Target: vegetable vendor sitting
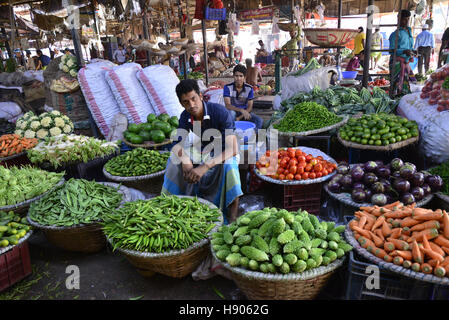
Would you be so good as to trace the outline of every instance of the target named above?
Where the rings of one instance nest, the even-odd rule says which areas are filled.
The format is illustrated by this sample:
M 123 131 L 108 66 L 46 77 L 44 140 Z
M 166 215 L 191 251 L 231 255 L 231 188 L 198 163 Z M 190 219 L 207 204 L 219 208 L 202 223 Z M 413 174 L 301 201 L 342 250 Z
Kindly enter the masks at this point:
M 239 165 L 240 159 L 237 138 L 234 132 L 235 124 L 229 112 L 221 105 L 213 103 L 205 103 L 197 83 L 194 79 L 180 81 L 176 88 L 176 92 L 181 104 L 185 108 L 180 117 L 177 134 L 178 142 L 172 149 L 171 155 L 168 161 L 161 193 L 179 195 L 197 196 L 213 203 L 225 213 L 225 222 L 233 222 L 237 217 L 238 211 L 239 197 L 243 194 L 240 182 Z
M 231 115 L 233 120 L 240 121 L 248 121 L 252 122 L 256 125 L 256 129 L 261 129 L 263 124 L 263 120 L 251 112 L 253 107 L 254 92 L 253 88 L 249 84 L 245 83 L 247 71 L 246 67 L 242 65 L 238 65 L 233 69 L 234 78 L 234 82 L 224 86 L 223 93 L 225 105 Z

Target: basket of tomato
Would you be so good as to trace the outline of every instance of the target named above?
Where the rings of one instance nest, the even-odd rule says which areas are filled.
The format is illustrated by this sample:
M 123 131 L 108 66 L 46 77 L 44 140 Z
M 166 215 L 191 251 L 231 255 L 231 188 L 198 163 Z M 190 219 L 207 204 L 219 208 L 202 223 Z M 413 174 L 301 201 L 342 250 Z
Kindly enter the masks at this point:
M 368 83 L 368 85 L 374 87 L 374 86 L 379 87 L 388 87 L 390 86 L 390 82 L 387 80 L 383 78 L 379 78 L 373 81 Z
M 305 147 L 297 147 L 293 148 L 282 148 L 276 151 L 268 151 L 257 160 L 255 173 L 262 180 L 272 183 L 286 185 L 295 185 L 320 183 L 329 180 L 336 172 L 337 165 L 336 161 L 321 151 L 317 149 Z

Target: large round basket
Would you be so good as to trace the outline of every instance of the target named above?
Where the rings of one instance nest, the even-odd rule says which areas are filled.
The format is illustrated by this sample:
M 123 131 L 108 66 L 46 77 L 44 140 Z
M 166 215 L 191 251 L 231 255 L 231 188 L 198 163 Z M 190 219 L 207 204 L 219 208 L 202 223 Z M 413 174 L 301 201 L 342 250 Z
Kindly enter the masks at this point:
M 164 179 L 165 170 L 146 175 L 126 177 L 113 175 L 105 170 L 106 163 L 103 167 L 103 174 L 108 180 L 119 183 L 128 187 L 141 191 L 153 194 L 160 194 L 161 192 Z M 169 151 L 159 151 L 161 153 L 165 153 Z
M 156 272 L 174 278 L 182 278 L 193 272 L 206 257 L 209 251 L 209 239 L 206 238 L 183 250 L 175 250 L 164 253 L 156 253 L 142 252 L 120 248 L 115 249 L 125 255 L 128 260 L 137 270 L 143 277 L 152 277 Z M 220 214 L 220 221 L 216 223 L 216 225 L 209 233 L 209 235 L 217 231 L 218 227 L 222 224 L 223 220 L 222 216 Z M 208 201 L 200 198 L 198 198 L 199 202 L 206 204 L 213 209 L 218 209 L 215 205 Z M 112 240 L 108 238 L 108 242 L 113 246 L 114 245 Z M 189 196 L 178 196 L 181 198 L 194 198 Z
M 303 30 L 305 34 L 306 39 L 312 43 L 319 46 L 324 47 L 332 47 L 343 46 L 353 39 L 357 35 L 358 31 L 357 29 L 349 29 L 327 28 L 305 28 Z
M 279 180 L 271 178 L 267 175 L 263 175 L 258 169 L 253 170 L 257 176 L 257 177 L 267 182 L 282 185 L 304 185 L 320 183 L 324 182 L 328 180 L 333 177 L 336 173 L 336 171 L 332 172 L 332 173 L 320 178 L 315 179 L 301 180 L 297 180 L 293 181 L 289 180 Z M 301 149 L 302 151 L 315 157 L 322 156 L 324 160 L 337 164 L 335 160 L 326 154 L 321 151 L 317 149 L 299 146 L 292 149 Z
M 142 144 L 134 144 L 128 141 L 124 138 L 123 137 L 123 142 L 127 145 L 134 148 L 145 148 L 149 149 L 152 148 L 156 148 L 171 144 L 173 141 L 169 139 L 165 139 L 164 141 L 160 143 L 156 143 L 148 141 Z
M 87 253 L 94 253 L 102 250 L 106 244 L 106 238 L 103 232 L 102 227 L 99 223 L 83 224 L 68 227 L 50 226 L 46 226 L 39 224 L 32 220 L 27 215 L 27 219 L 30 224 L 36 228 L 41 229 L 44 233 L 49 242 L 58 247 L 68 251 Z M 117 191 L 123 195 L 122 203 L 132 200 L 128 188 L 120 186 L 119 191 Z M 119 188 L 119 184 L 104 182 L 99 183 L 115 188 Z
M 31 230 L 29 230 L 25 236 L 20 239 L 16 245 L 8 245 L 10 246 L 0 248 L 0 255 L 7 252 L 13 248 L 13 247 L 21 245 L 23 243 L 28 240 L 28 238 L 32 235 L 33 231 Z
M 435 195 L 437 202 L 437 207 L 443 210 L 449 211 L 449 196 L 444 194 L 441 192 L 436 192 Z
M 0 211 L 12 211 L 17 214 L 21 214 L 21 215 L 27 212 L 29 207 L 33 202 L 37 201 L 61 185 L 65 183 L 65 179 L 62 177 L 58 183 L 49 190 L 42 194 L 38 196 L 18 204 L 1 207 L 0 206 Z
M 361 247 L 357 240 L 354 238 L 353 233 L 348 224 L 345 230 L 345 236 L 347 240 L 359 254 L 368 260 L 375 264 L 392 272 L 421 281 L 432 283 L 439 285 L 449 286 L 449 278 L 447 277 L 440 278 L 435 276 L 432 274 L 425 274 L 420 272 L 416 272 L 410 269 L 405 268 L 385 261 L 377 257 L 369 252 L 365 249 Z
M 213 257 L 225 268 L 231 272 L 233 279 L 238 286 L 250 300 L 310 300 L 315 298 L 320 292 L 330 278 L 343 263 L 345 259 L 345 257 L 336 260 L 327 266 L 323 266 L 300 273 L 280 274 L 276 275 L 252 271 L 237 267 L 231 267 L 228 263 L 221 261 L 216 257 L 215 252 L 211 249 Z
M 366 145 L 361 144 L 348 141 L 342 139 L 340 135 L 340 133 L 338 133 L 338 139 L 341 144 L 346 147 L 351 148 L 365 150 L 372 150 L 384 152 L 387 152 L 406 147 L 419 141 L 419 136 L 417 137 L 413 137 L 409 139 L 384 146 Z
M 333 129 L 336 129 L 346 124 L 349 119 L 349 116 L 344 116 L 342 120 L 342 121 L 339 122 L 333 125 L 314 130 L 312 130 L 301 132 L 284 132 L 278 131 L 278 135 L 280 136 L 291 137 L 299 137 L 317 134 L 329 131 Z M 279 123 L 283 119 L 279 119 L 271 125 L 269 129 L 274 129 L 273 125 L 275 125 Z
M 334 193 L 329 190 L 327 182 L 324 186 L 325 191 L 329 194 L 330 197 L 348 206 L 356 208 L 363 207 L 367 207 L 374 206 L 374 204 L 370 203 L 358 203 L 353 201 L 350 193 Z M 434 194 L 429 194 L 421 200 L 415 203 L 417 207 L 422 207 L 428 204 L 433 198 Z

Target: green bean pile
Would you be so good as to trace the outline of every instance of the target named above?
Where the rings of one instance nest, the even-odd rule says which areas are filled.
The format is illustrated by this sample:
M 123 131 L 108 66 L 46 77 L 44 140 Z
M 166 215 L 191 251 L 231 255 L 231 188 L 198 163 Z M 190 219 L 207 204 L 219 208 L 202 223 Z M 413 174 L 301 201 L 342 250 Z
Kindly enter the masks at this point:
M 164 253 L 173 250 L 185 249 L 191 246 L 192 244 L 208 237 L 208 233 L 214 228 L 215 222 L 219 221 L 220 211 L 216 209 L 211 209 L 208 205 L 200 203 L 197 198 L 182 198 L 163 194 L 149 200 L 140 200 L 126 203 L 112 214 L 108 214 L 103 225 L 105 234 L 114 243 L 114 251 L 117 247 L 144 252 Z
M 104 216 L 120 206 L 123 196 L 114 188 L 100 184 L 94 181 L 89 181 L 82 179 L 74 179 L 72 178 L 64 184 L 31 205 L 28 214 L 30 219 L 42 225 L 66 227 L 81 224 L 87 224 L 102 221 Z
M 163 153 L 153 150 L 149 150 L 141 148 L 137 148 L 125 153 L 108 161 L 105 166 L 105 170 L 112 175 L 126 177 L 147 175 L 162 171 L 166 168 L 167 161 L 170 155 L 170 152 Z
M 298 104 L 286 113 L 284 117 L 274 128 L 282 132 L 302 132 L 319 129 L 325 127 L 330 126 L 339 122 L 342 121 L 342 118 L 327 110 L 327 108 L 314 102 L 305 102 Z
M 445 162 L 429 170 L 430 174 L 438 175 L 442 178 L 443 182 L 443 186 L 442 187 L 441 192 L 446 195 L 449 195 L 449 162 Z

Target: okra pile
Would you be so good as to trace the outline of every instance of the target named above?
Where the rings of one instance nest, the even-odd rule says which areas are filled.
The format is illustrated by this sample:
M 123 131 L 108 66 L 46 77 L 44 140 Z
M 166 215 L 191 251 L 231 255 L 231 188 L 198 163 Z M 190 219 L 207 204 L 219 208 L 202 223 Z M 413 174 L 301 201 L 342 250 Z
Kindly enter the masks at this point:
M 315 102 L 304 102 L 299 104 L 298 104 L 288 111 L 283 118 L 274 128 L 282 132 L 302 132 L 319 129 L 325 127 L 333 125 L 342 121 L 343 119 L 330 111 L 325 107 Z
M 20 215 L 14 213 L 13 211 L 7 212 L 0 211 L 0 247 L 6 247 L 10 245 L 16 245 L 20 239 L 24 237 L 31 229 L 26 219 L 27 218 L 21 218 Z
M 120 206 L 123 196 L 117 189 L 93 181 L 89 181 L 82 179 L 74 179 L 72 178 L 63 185 L 57 188 L 52 192 L 48 194 L 38 201 L 31 204 L 28 215 L 31 220 L 39 224 L 46 226 L 52 226 L 67 227 L 82 224 L 87 224 L 102 221 L 104 216 Z
M 249 212 L 243 215 L 230 225 L 220 227 L 218 231 L 212 235 L 211 245 L 218 259 L 226 262 L 233 267 L 239 267 L 255 271 L 276 274 L 298 273 L 308 270 L 327 265 L 343 256 L 353 248 L 341 238 L 341 234 L 345 229 L 344 225 L 336 226 L 334 222 L 320 222 L 316 216 L 300 210 L 296 212 L 289 212 L 283 209 L 266 208 L 262 210 Z
M 104 233 L 113 242 L 114 250 L 118 247 L 143 252 L 163 253 L 174 250 L 186 249 L 195 243 L 208 237 L 208 233 L 213 229 L 221 214 L 218 209 L 212 209 L 207 205 L 200 202 L 195 198 L 180 198 L 176 196 L 163 194 L 149 200 L 140 200 L 126 203 L 120 208 L 105 218 L 104 227 Z
M 58 173 L 49 172 L 29 166 L 17 167 L 11 167 L 10 169 L 0 166 L 0 207 L 14 205 L 36 197 L 46 192 L 55 186 L 61 179 L 64 175 L 64 172 Z
M 105 166 L 105 170 L 112 175 L 126 177 L 147 175 L 162 171 L 166 168 L 167 161 L 170 155 L 170 152 L 163 153 L 153 150 L 149 150 L 141 148 L 137 148 L 127 152 L 108 161 Z

